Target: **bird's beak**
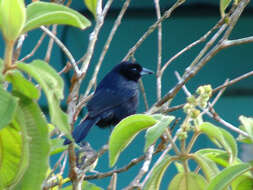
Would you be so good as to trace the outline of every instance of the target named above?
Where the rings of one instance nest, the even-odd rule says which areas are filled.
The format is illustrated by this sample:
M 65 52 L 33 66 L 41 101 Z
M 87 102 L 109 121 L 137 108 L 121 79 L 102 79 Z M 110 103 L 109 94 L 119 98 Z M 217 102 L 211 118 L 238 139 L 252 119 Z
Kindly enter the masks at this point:
M 154 74 L 154 72 L 153 71 L 146 68 L 142 68 L 142 71 L 140 72 L 141 76 L 148 74 Z

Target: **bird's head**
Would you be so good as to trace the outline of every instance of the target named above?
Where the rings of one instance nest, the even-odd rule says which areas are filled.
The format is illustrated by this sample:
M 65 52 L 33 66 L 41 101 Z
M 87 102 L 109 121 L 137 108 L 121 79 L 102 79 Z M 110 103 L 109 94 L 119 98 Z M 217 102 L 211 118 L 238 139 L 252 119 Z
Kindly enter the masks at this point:
M 155 73 L 151 70 L 147 69 L 143 67 L 139 64 L 135 62 L 134 63 L 128 62 L 122 62 L 118 65 L 117 65 L 115 69 L 121 74 L 125 77 L 130 80 L 136 81 L 137 82 L 141 77 L 142 76 L 147 74 L 151 74 Z

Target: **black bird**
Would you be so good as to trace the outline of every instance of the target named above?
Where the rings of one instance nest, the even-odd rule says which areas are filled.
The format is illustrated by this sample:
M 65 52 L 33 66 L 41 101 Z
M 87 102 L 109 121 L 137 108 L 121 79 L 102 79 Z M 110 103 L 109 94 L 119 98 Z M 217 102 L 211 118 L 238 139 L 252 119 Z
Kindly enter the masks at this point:
M 104 128 L 108 126 L 115 125 L 119 122 L 124 118 L 130 115 L 135 114 L 137 109 L 139 97 L 139 93 L 138 82 L 142 75 L 154 73 L 152 71 L 143 67 L 137 63 L 126 62 L 122 62 L 115 66 L 102 80 L 98 85 L 92 98 L 87 104 L 88 114 L 85 120 L 83 121 L 74 129 L 72 134 L 75 141 L 77 143 L 81 142 L 87 135 L 90 128 L 97 124 L 100 128 Z M 72 142 L 66 138 L 64 144 L 68 144 Z

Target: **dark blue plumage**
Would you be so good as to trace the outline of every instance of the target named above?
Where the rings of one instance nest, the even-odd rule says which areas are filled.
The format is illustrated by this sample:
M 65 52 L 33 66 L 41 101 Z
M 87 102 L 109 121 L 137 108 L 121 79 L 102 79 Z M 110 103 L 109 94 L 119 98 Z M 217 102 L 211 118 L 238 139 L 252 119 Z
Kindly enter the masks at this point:
M 138 81 L 142 75 L 148 74 L 152 74 L 153 72 L 140 66 L 139 64 L 135 63 L 126 62 L 122 62 L 114 67 L 102 80 L 97 87 L 95 92 L 93 96 L 87 105 L 88 113 L 87 118 L 78 125 L 74 130 L 72 134 L 75 141 L 77 143 L 81 142 L 87 135 L 89 131 L 92 126 L 96 125 L 102 128 L 113 125 L 115 125 L 119 122 L 124 118 L 128 116 L 136 113 L 139 98 L 139 94 Z M 69 144 L 70 142 L 67 138 L 63 144 Z

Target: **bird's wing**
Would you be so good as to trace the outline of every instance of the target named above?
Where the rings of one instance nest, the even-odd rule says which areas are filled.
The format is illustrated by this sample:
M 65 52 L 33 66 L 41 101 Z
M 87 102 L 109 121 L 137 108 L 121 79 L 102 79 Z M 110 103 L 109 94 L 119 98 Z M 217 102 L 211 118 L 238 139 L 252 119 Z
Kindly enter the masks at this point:
M 89 112 L 89 116 L 91 117 L 95 117 L 101 113 L 112 108 L 121 104 L 127 101 L 131 98 L 137 95 L 138 91 L 139 90 L 130 90 L 124 89 L 120 90 L 102 89 L 98 91 L 97 91 L 89 102 L 88 101 L 87 107 Z

